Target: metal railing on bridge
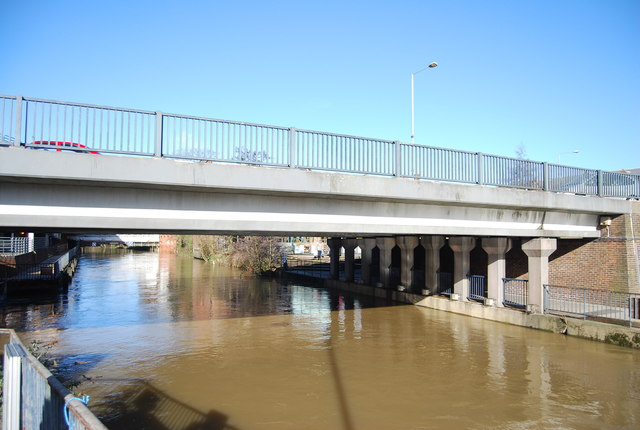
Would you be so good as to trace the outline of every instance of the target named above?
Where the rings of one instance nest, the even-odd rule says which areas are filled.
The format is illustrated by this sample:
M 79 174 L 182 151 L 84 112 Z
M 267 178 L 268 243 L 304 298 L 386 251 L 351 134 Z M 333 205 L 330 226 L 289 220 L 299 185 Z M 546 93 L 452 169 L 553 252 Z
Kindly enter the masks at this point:
M 640 293 L 629 293 L 606 290 L 590 289 L 544 285 L 544 312 L 548 313 L 607 322 L 620 322 L 634 326 L 640 326 Z
M 11 96 L 0 96 L 0 145 L 107 154 L 120 154 L 286 167 L 433 180 L 612 197 L 640 198 L 640 175 L 578 168 L 486 154 L 391 141 L 282 127 L 130 109 Z

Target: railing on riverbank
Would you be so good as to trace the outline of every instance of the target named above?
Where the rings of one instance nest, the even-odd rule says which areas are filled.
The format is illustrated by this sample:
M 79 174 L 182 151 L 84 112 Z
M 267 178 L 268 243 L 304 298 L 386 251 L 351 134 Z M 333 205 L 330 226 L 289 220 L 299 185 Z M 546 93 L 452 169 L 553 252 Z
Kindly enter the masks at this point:
M 486 154 L 391 141 L 282 127 L 129 109 L 0 95 L 0 146 L 22 146 L 49 150 L 161 157 L 296 168 L 421 179 L 612 197 L 640 198 L 640 175 L 585 169 Z
M 632 326 L 636 325 L 640 326 L 640 294 L 591 289 L 544 285 L 544 312 L 579 318 L 622 323 Z
M 479 275 L 468 275 L 469 283 L 469 295 L 468 299 L 484 303 L 485 298 L 487 297 L 486 284 L 486 277 Z
M 79 249 L 77 246 L 61 254 L 53 256 L 39 263 L 7 263 L 0 266 L 0 281 L 5 282 L 42 281 L 54 281 L 60 279 L 70 262 L 77 257 Z
M 505 306 L 525 309 L 528 303 L 528 280 L 509 278 L 503 278 L 503 305 Z
M 330 266 L 329 262 L 312 258 L 293 258 L 289 257 L 287 260 L 286 270 L 291 273 L 295 273 L 311 277 L 328 279 L 330 272 Z M 339 269 L 344 270 L 344 262 L 339 262 Z
M 0 329 L 0 335 L 4 343 L 3 394 L 3 430 L 36 429 L 67 430 L 71 427 L 75 430 L 108 430 L 80 400 L 74 400 L 75 398 L 27 349 L 12 329 Z M 67 424 L 65 416 L 65 404 L 67 407 L 69 424 Z

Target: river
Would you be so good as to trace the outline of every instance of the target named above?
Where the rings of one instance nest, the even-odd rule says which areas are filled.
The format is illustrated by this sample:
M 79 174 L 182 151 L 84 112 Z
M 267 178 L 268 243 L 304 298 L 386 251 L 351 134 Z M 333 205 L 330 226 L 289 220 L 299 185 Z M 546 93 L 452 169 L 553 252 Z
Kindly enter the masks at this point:
M 238 430 L 287 429 L 633 429 L 640 429 L 640 351 L 426 309 L 273 280 L 259 280 L 235 271 L 177 255 L 146 252 L 83 253 L 69 291 L 40 299 L 37 304 L 13 302 L 4 308 L 2 323 L 21 332 L 23 337 L 50 346 L 48 353 L 61 379 L 75 384 L 75 392 L 91 395 L 89 407 L 110 429 L 234 429 Z

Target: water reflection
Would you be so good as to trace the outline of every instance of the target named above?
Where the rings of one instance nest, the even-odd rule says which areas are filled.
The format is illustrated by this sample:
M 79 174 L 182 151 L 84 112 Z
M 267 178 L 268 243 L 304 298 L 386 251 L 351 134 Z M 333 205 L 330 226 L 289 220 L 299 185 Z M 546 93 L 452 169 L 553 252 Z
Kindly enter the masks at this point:
M 298 285 L 282 285 L 275 281 L 255 279 L 191 259 L 153 254 L 133 254 L 110 256 L 84 256 L 68 293 L 58 296 L 53 303 L 22 307 L 16 303 L 4 316 L 34 337 L 53 341 L 64 377 L 82 382 L 78 389 L 92 396 L 91 408 L 113 429 L 194 429 L 198 428 L 277 429 L 488 429 L 586 428 L 635 429 L 640 425 L 640 357 L 637 351 L 409 306 L 391 306 L 385 302 Z M 124 264 L 128 269 L 120 273 L 104 273 L 119 270 Z
M 36 304 L 22 304 L 35 298 L 14 298 L 0 315 L 3 324 L 24 332 L 38 329 L 103 327 L 107 325 L 132 325 L 205 320 L 280 314 L 313 314 L 319 323 L 328 324 L 327 316 L 331 310 L 343 306 L 373 306 L 387 302 L 377 299 L 369 299 L 363 304 L 357 299 L 336 295 L 326 291 L 296 285 L 284 286 L 273 280 L 257 279 L 239 272 L 171 254 L 122 252 L 105 254 L 95 253 L 85 254 L 81 259 L 74 279 L 66 292 L 36 297 Z

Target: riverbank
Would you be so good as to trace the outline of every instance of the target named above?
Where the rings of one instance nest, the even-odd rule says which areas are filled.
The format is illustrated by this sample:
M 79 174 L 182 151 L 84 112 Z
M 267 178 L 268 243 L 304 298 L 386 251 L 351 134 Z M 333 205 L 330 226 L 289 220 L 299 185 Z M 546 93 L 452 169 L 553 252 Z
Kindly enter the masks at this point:
M 504 307 L 488 306 L 476 302 L 452 300 L 441 296 L 425 296 L 402 291 L 398 291 L 335 280 L 314 278 L 319 286 L 336 290 L 388 299 L 394 301 L 467 316 L 482 319 L 582 338 L 636 349 L 640 349 L 640 329 L 632 327 L 556 315 L 528 313 L 524 311 Z M 302 275 L 294 275 L 289 274 L 285 276 L 308 278 Z

